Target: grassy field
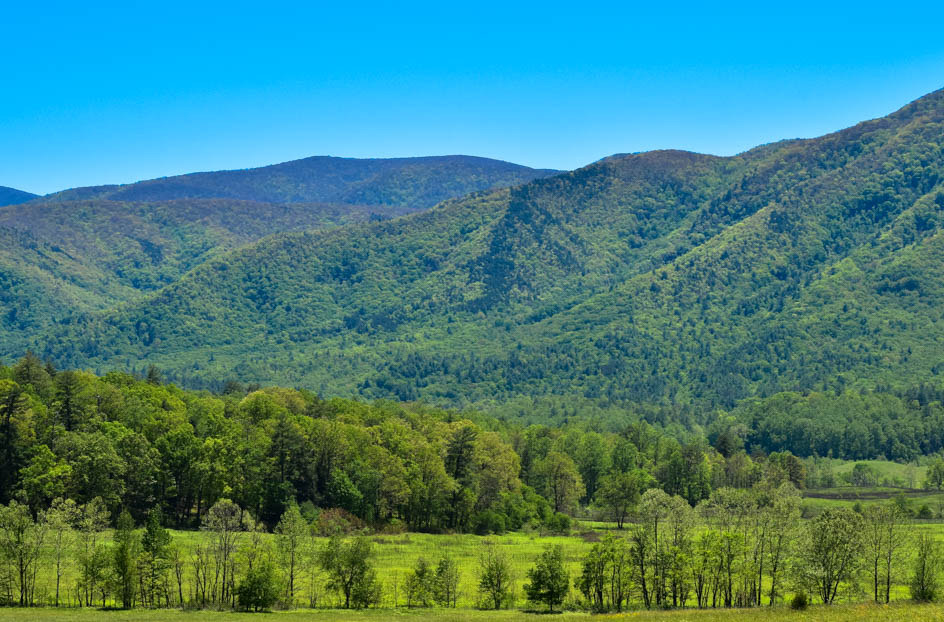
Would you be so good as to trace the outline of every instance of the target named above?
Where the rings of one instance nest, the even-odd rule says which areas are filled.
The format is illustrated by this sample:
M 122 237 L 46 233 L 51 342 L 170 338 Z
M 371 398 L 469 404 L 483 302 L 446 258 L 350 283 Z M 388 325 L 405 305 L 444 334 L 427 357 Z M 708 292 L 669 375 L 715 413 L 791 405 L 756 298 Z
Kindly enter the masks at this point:
M 435 563 L 442 555 L 447 554 L 459 563 L 460 573 L 458 608 L 468 610 L 478 606 L 477 581 L 477 562 L 484 541 L 492 542 L 506 553 L 511 562 L 515 576 L 516 598 L 518 605 L 523 606 L 525 601 L 522 586 L 527 581 L 526 574 L 545 545 L 561 545 L 573 580 L 579 575 L 581 558 L 600 535 L 610 530 L 606 524 L 594 523 L 595 529 L 567 536 L 547 536 L 517 532 L 499 536 L 408 534 L 372 536 L 375 554 L 374 561 L 378 576 L 384 587 L 381 605 L 392 616 L 391 609 L 404 606 L 406 599 L 403 586 L 407 574 L 420 556 Z M 308 605 L 313 591 L 317 607 L 330 607 L 339 605 L 335 595 L 325 592 L 321 586 L 322 576 L 304 557 L 296 601 L 300 605 Z M 37 592 L 40 602 L 51 603 L 54 590 L 54 573 L 47 562 L 47 571 L 41 574 Z M 198 532 L 172 532 L 174 541 L 186 555 L 206 536 Z M 918 528 L 944 541 L 944 523 L 934 521 L 919 524 Z M 67 569 L 62 585 L 64 594 L 74 585 L 77 577 L 76 568 L 72 566 Z M 907 599 L 907 588 L 898 585 L 893 594 L 896 599 Z M 188 596 L 189 575 L 193 570 L 187 565 L 184 583 L 184 596 Z M 75 603 L 75 595 L 63 595 L 63 603 Z M 320 546 L 323 540 L 317 538 L 309 544 L 314 547 Z M 265 540 L 272 539 L 272 535 L 264 535 Z
M 369 622 L 385 620 L 415 620 L 425 622 L 457 622 L 461 621 L 502 622 L 565 620 L 601 621 L 606 620 L 631 620 L 635 622 L 852 622 L 944 622 L 944 605 L 893 604 L 889 606 L 861 605 L 814 606 L 805 611 L 795 611 L 782 607 L 741 610 L 719 610 L 637 611 L 621 614 L 593 615 L 573 612 L 551 615 L 515 611 L 445 610 L 375 610 L 353 611 L 331 610 L 299 610 L 266 614 L 243 614 L 227 612 L 165 610 L 101 611 L 90 609 L 73 610 L 39 609 L 24 610 L 0 609 L 0 622 L 24 621 L 47 622 L 236 622 L 252 620 L 273 620 L 288 622 Z
M 511 562 L 516 581 L 518 600 L 524 601 L 521 587 L 526 581 L 526 573 L 546 545 L 561 545 L 572 576 L 576 577 L 580 570 L 580 560 L 590 545 L 587 540 L 595 541 L 601 531 L 593 530 L 590 535 L 546 536 L 517 532 L 496 536 L 416 534 L 382 535 L 371 536 L 375 551 L 374 563 L 384 588 L 382 607 L 392 607 L 405 604 L 406 599 L 403 587 L 406 575 L 420 556 L 435 564 L 444 555 L 449 555 L 459 564 L 460 574 L 458 607 L 470 608 L 477 605 L 476 575 L 478 560 L 484 540 L 493 543 L 504 551 Z M 206 534 L 190 531 L 172 531 L 173 541 L 187 557 L 197 544 L 207 538 Z M 40 575 L 37 593 L 41 602 L 52 602 L 55 586 L 54 571 L 47 560 L 45 564 L 46 571 Z M 309 604 L 313 564 L 303 555 L 298 603 Z M 319 586 L 323 576 L 315 569 L 315 594 L 317 606 L 330 606 L 336 603 L 334 595 L 325 593 Z M 77 570 L 73 564 L 67 570 L 62 583 L 64 592 L 76 584 Z M 191 567 L 185 568 L 184 594 L 186 598 Z M 319 547 L 324 539 L 314 539 L 306 548 Z M 67 594 L 62 598 L 65 603 L 74 602 L 76 596 Z M 264 541 L 271 543 L 272 535 L 264 534 Z M 245 543 L 248 537 L 244 534 L 240 543 Z

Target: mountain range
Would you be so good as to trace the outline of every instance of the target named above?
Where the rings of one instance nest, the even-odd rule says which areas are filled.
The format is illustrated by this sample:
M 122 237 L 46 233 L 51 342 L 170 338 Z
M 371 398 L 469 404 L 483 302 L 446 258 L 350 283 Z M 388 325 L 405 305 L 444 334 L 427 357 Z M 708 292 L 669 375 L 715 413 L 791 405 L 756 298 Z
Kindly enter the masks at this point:
M 393 191 L 366 191 L 360 181 L 384 177 L 374 169 L 318 191 L 301 177 L 242 172 L 222 177 L 187 176 L 127 186 L 69 191 L 0 211 L 9 251 L 0 258 L 0 279 L 16 279 L 6 298 L 0 352 L 13 357 L 28 347 L 59 364 L 97 369 L 157 367 L 184 385 L 213 388 L 232 378 L 305 386 L 326 395 L 355 395 L 485 405 L 550 396 L 726 408 L 746 399 L 788 390 L 835 390 L 941 384 L 944 366 L 944 93 L 939 90 L 891 114 L 823 137 L 772 143 L 729 158 L 667 150 L 609 157 L 572 172 L 526 171 L 531 179 L 500 178 L 495 188 L 434 199 L 424 185 L 409 184 L 409 201 Z M 265 201 L 280 231 L 225 226 L 212 201 Z M 74 240 L 63 220 L 84 207 L 95 213 L 75 220 L 96 223 Z M 328 207 L 297 209 L 301 200 L 362 205 L 360 212 Z M 117 250 L 124 244 L 152 257 L 131 262 Z M 135 237 L 160 238 L 160 255 Z M 370 204 L 398 208 L 401 212 L 371 212 Z M 434 169 L 452 177 L 454 164 Z M 227 238 L 213 246 L 208 231 Z
M 172 283 L 204 261 L 264 237 L 286 231 L 334 227 L 354 222 L 385 219 L 428 208 L 441 200 L 481 190 L 521 183 L 557 172 L 536 170 L 506 162 L 466 156 L 387 159 L 357 159 L 316 157 L 255 169 L 201 173 L 115 186 L 98 186 L 62 191 L 0 209 L 0 298 L 4 311 L 0 321 L 0 343 L 19 344 L 25 336 L 80 312 L 101 311 L 133 301 Z

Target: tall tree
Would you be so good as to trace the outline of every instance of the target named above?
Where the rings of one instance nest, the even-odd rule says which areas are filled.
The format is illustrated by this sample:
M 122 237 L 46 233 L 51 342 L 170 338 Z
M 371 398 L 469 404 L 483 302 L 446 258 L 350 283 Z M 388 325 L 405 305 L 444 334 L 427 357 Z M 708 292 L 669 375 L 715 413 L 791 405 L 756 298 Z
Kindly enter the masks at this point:
M 287 577 L 286 587 L 288 603 L 294 607 L 296 585 L 302 548 L 311 529 L 309 525 L 302 516 L 297 504 L 292 502 L 283 514 L 275 530 L 277 545 Z
M 561 605 L 569 592 L 570 576 L 564 564 L 562 548 L 558 545 L 547 547 L 540 555 L 535 565 L 528 572 L 529 583 L 525 584 L 524 589 L 530 601 L 547 605 L 549 611 L 553 613 L 555 605 Z
M 864 520 L 859 514 L 849 509 L 826 509 L 807 524 L 806 533 L 798 557 L 798 566 L 801 576 L 819 596 L 824 604 L 832 604 L 838 596 L 840 587 L 854 579 L 859 569 L 863 542 Z

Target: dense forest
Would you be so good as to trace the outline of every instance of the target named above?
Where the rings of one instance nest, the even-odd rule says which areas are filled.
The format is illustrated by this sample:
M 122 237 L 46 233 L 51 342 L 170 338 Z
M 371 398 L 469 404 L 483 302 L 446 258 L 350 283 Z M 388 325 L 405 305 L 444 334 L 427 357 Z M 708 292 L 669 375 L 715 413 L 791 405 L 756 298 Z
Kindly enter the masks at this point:
M 606 431 L 592 418 L 551 427 L 390 401 L 324 400 L 307 391 L 229 383 L 222 394 L 188 391 L 163 383 L 155 367 L 144 378 L 114 371 L 102 377 L 76 370 L 60 371 L 29 353 L 12 366 L 0 366 L 0 602 L 21 605 L 204 607 L 261 610 L 276 606 L 365 606 L 455 607 L 461 574 L 473 573 L 478 607 L 509 608 L 524 596 L 532 606 L 607 611 L 640 608 L 761 606 L 792 598 L 793 606 L 857 597 L 859 584 L 876 602 L 888 602 L 897 586 L 908 583 L 912 599 L 931 600 L 938 589 L 941 554 L 937 544 L 908 525 L 914 510 L 903 499 L 858 510 L 829 508 L 807 520 L 798 488 L 835 485 L 835 474 L 814 459 L 801 459 L 776 445 L 790 442 L 777 432 L 783 419 L 860 410 L 863 418 L 908 436 L 903 422 L 922 423 L 922 412 L 941 413 L 940 397 L 919 386 L 914 395 L 785 395 L 718 416 L 704 434 L 624 417 L 619 431 Z M 514 574 L 506 552 L 483 539 L 474 569 L 444 554 L 437 559 L 418 558 L 406 576 L 378 576 L 370 531 L 496 534 L 521 529 L 568 535 L 575 513 L 611 520 L 618 527 L 611 535 L 591 537 L 578 558 L 580 573 L 574 573 L 558 545 L 535 554 L 525 579 Z M 839 414 L 810 443 L 840 452 L 875 457 L 856 434 L 845 439 Z M 181 546 L 166 527 L 200 529 Z M 929 485 L 944 485 L 944 459 L 929 474 Z
M 815 139 L 784 141 L 725 158 L 664 150 L 609 158 L 586 167 L 513 187 L 449 200 L 419 214 L 316 231 L 282 232 L 201 263 L 164 287 L 123 305 L 62 315 L 44 330 L 4 337 L 0 351 L 10 359 L 29 349 L 61 366 L 106 370 L 155 364 L 181 386 L 219 391 L 229 379 L 309 387 L 323 395 L 424 401 L 444 407 L 488 407 L 521 398 L 572 397 L 603 401 L 728 410 L 747 398 L 769 398 L 781 392 L 905 391 L 922 383 L 941 390 L 944 284 L 944 185 L 944 93 L 939 90 L 886 117 Z
M 471 411 L 445 411 L 414 403 L 325 400 L 305 390 L 247 387 L 231 381 L 223 394 L 188 391 L 163 383 L 154 367 L 144 379 L 116 371 L 100 377 L 81 371 L 58 371 L 29 354 L 11 367 L 0 367 L 0 434 L 3 438 L 0 502 L 17 499 L 38 513 L 60 496 L 82 505 L 98 497 L 115 518 L 124 509 L 139 523 L 156 506 L 173 526 L 192 528 L 218 499 L 229 498 L 271 528 L 292 502 L 310 512 L 335 508 L 368 525 L 400 524 L 412 530 L 490 533 L 535 526 L 568 525 L 570 515 L 594 513 L 621 521 L 620 506 L 649 488 L 659 488 L 694 505 L 723 487 L 750 488 L 760 481 L 791 482 L 796 487 L 832 485 L 836 478 L 817 466 L 816 456 L 862 459 L 889 458 L 908 460 L 943 450 L 944 411 L 939 400 L 925 403 L 885 394 L 785 395 L 718 414 L 707 426 L 693 429 L 653 422 L 629 411 L 612 420 L 576 417 L 569 423 L 551 426 L 485 416 Z

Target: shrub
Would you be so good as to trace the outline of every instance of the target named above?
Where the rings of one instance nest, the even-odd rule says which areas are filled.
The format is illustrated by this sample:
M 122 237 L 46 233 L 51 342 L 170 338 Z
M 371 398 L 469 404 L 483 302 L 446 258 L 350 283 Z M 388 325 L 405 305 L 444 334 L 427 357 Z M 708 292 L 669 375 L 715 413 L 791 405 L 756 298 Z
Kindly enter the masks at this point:
M 346 535 L 365 529 L 365 524 L 360 519 L 343 509 L 339 508 L 333 508 L 322 511 L 319 515 L 317 520 L 314 525 L 316 533 L 321 536 L 330 537 L 341 535 Z
M 795 610 L 805 610 L 808 606 L 808 597 L 806 593 L 802 591 L 795 593 L 790 603 L 790 607 Z
M 238 606 L 241 610 L 258 612 L 267 610 L 277 602 L 281 587 L 274 565 L 270 562 L 264 561 L 249 569 L 243 579 L 236 588 L 236 593 L 238 601 Z
M 572 520 L 568 515 L 558 512 L 550 516 L 545 523 L 545 527 L 552 533 L 565 534 L 569 532 L 571 528 Z
M 491 510 L 487 510 L 477 514 L 474 520 L 474 532 L 479 535 L 500 534 L 506 531 L 505 516 Z

